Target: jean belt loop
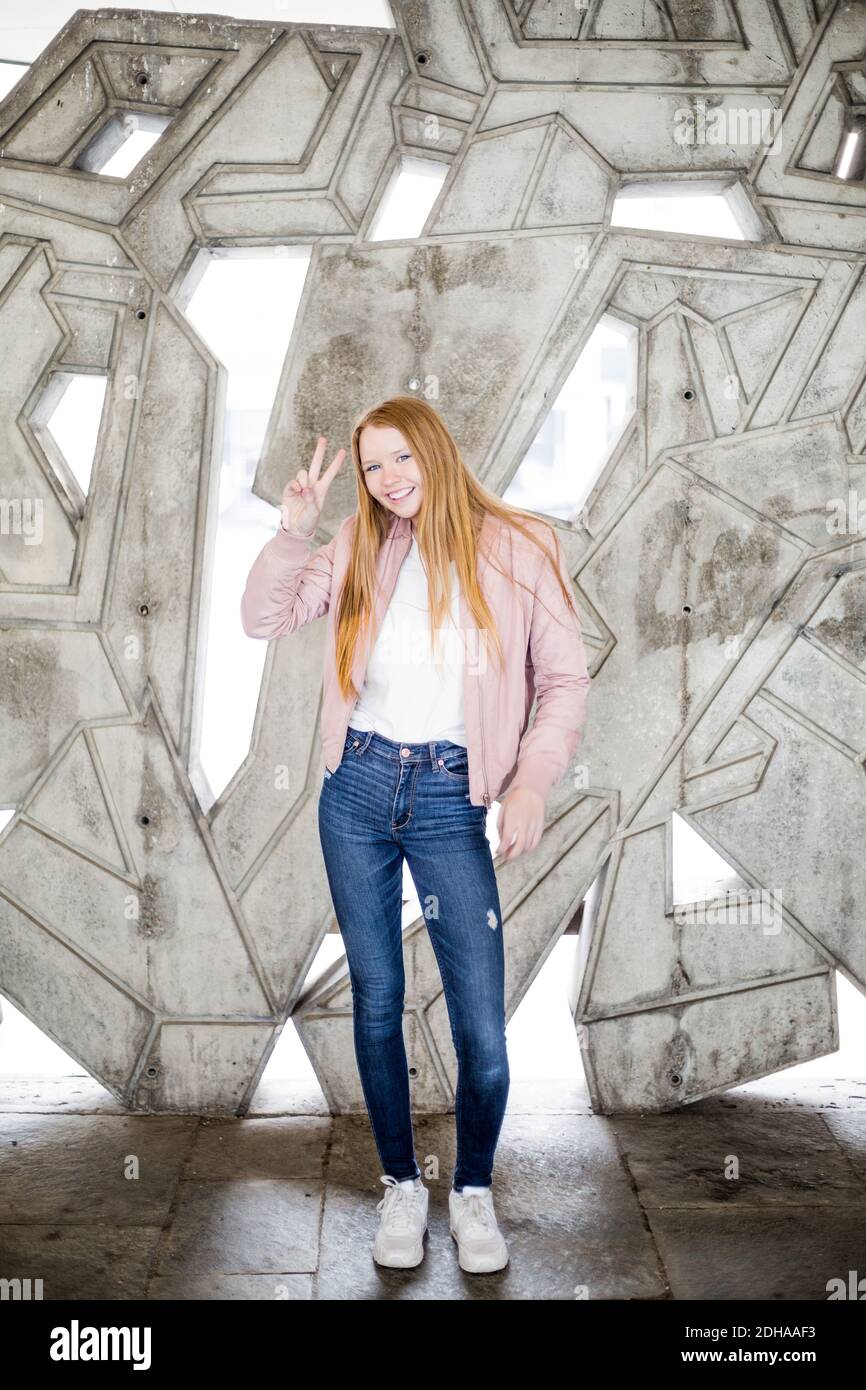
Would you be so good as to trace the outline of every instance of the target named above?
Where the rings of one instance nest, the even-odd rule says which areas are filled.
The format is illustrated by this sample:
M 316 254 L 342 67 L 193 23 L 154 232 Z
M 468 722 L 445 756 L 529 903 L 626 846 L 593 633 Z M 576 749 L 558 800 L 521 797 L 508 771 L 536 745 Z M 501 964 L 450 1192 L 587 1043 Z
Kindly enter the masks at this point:
M 436 749 L 436 741 L 430 741 L 428 745 L 429 749 L 432 769 L 435 771 L 437 766 Z

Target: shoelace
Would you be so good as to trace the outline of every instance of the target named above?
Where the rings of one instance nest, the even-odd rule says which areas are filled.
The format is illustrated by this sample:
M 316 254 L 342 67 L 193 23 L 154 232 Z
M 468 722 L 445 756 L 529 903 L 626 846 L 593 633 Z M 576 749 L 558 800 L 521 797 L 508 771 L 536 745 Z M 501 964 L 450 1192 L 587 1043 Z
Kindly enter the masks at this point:
M 469 1234 L 488 1234 L 496 1228 L 495 1215 L 489 1198 L 483 1198 L 480 1194 L 474 1193 L 463 1199 L 461 1225 L 464 1218 L 469 1226 Z
M 415 1209 L 414 1203 L 420 1189 L 411 1190 L 395 1184 L 393 1180 L 387 1184 L 388 1190 L 377 1206 L 377 1211 L 384 1212 L 383 1222 L 392 1230 L 408 1230 L 412 1225 L 412 1215 Z

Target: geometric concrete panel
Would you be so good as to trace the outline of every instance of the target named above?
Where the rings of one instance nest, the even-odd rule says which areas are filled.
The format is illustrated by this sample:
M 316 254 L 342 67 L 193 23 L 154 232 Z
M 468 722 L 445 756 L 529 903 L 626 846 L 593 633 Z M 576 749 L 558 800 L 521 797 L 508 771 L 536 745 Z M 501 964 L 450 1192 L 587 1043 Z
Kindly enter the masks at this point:
M 637 1016 L 633 1014 L 592 1024 L 585 1052 L 585 1065 L 594 1105 L 603 1113 L 665 1111 L 718 1091 L 719 1076 L 729 1077 L 729 1085 L 739 1085 L 839 1048 L 833 976 L 826 971 L 778 984 L 764 984 L 733 997 L 715 994 L 703 1000 L 695 999 Z
M 255 476 L 255 494 L 273 504 L 322 431 L 343 439 L 362 403 L 413 390 L 439 406 L 475 474 L 502 496 L 511 485 L 601 318 L 626 324 L 636 352 L 636 409 L 574 516 L 554 519 L 574 584 L 593 681 L 591 708 L 574 766 L 550 795 L 539 849 L 499 868 L 509 1017 L 585 899 L 570 999 L 596 1110 L 668 1109 L 836 1047 L 835 969 L 866 992 L 863 859 L 866 684 L 866 543 L 855 519 L 866 472 L 866 190 L 834 174 L 840 138 L 866 95 L 866 8 L 729 0 L 655 6 L 427 0 L 394 8 L 395 31 L 109 10 L 77 12 L 0 105 L 0 337 L 4 345 L 0 569 L 0 804 L 17 810 L 0 836 L 0 990 L 131 1108 L 244 1113 L 284 1023 L 293 1017 L 333 1110 L 361 1109 L 345 959 L 303 989 L 333 912 L 316 834 L 323 623 L 269 644 L 249 756 L 206 814 L 195 793 L 227 373 L 182 313 L 184 281 L 203 253 L 287 245 L 309 249 L 309 268 Z M 455 1104 L 456 1066 L 439 973 L 423 917 L 406 929 L 406 1038 L 416 1106 L 447 1110 Z M 610 222 L 616 196 L 633 185 L 704 181 L 747 210 L 751 241 L 632 230 Z M 748 886 L 741 903 L 674 902 L 672 817 L 676 812 Z M 45 423 L 66 382 L 85 375 L 106 380 L 90 478 L 82 487 Z M 392 180 L 407 158 L 438 161 L 446 175 L 419 237 L 370 240 Z M 125 178 L 96 172 L 120 131 L 135 123 L 159 136 Z M 345 469 L 329 493 L 316 542 L 327 541 L 356 501 Z M 830 526 L 840 506 L 855 524 Z

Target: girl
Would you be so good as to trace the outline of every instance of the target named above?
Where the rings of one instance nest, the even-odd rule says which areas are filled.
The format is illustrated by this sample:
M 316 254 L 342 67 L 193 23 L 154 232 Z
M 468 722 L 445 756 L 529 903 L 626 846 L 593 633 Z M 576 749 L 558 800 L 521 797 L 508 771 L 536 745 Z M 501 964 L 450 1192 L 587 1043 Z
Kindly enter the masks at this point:
M 563 776 L 580 739 L 590 684 L 572 586 L 554 526 L 488 492 L 465 466 L 454 439 L 433 407 L 416 397 L 396 396 L 361 414 L 350 438 L 359 506 L 324 547 L 308 552 L 329 488 L 347 453 L 341 448 L 320 477 L 327 438 L 320 437 L 308 471 L 302 468 L 283 490 L 280 529 L 258 554 L 240 606 L 248 636 L 271 639 L 328 614 L 321 726 L 326 765 L 318 805 L 318 828 L 328 882 L 346 953 L 352 991 L 355 1052 L 366 1104 L 387 1187 L 372 1255 L 379 1264 L 410 1268 L 423 1259 L 429 1197 L 414 1152 L 407 1059 L 402 1028 L 405 983 L 401 929 L 403 861 L 410 867 L 440 971 L 458 1065 L 456 1105 L 457 1156 L 449 1198 L 449 1217 L 461 1267 L 471 1273 L 501 1269 L 509 1258 L 493 1207 L 491 1171 L 510 1086 L 505 1031 L 504 949 L 497 881 L 485 823 L 492 800 L 500 796 L 499 845 L 508 862 L 538 847 L 548 791 Z M 534 696 L 537 717 L 527 730 Z

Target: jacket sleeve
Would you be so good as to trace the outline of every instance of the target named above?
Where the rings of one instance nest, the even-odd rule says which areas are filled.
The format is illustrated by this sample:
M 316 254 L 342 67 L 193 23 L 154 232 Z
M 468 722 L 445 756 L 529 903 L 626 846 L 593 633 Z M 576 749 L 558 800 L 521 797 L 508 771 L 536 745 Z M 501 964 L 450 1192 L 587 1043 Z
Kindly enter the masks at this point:
M 290 535 L 280 526 L 274 537 L 266 542 L 250 569 L 240 607 L 242 625 L 247 637 L 270 639 L 292 632 L 322 616 L 329 610 L 334 554 L 340 529 L 328 543 L 311 553 L 308 540 Z
M 526 785 L 537 791 L 546 799 L 551 789 L 564 775 L 581 739 L 591 679 L 588 672 L 580 622 L 566 603 L 549 561 L 543 556 L 535 589 L 528 652 L 535 676 L 536 710 L 534 721 L 521 741 L 516 771 L 508 789 Z M 572 587 L 560 540 L 555 536 L 558 569 L 567 587 Z

